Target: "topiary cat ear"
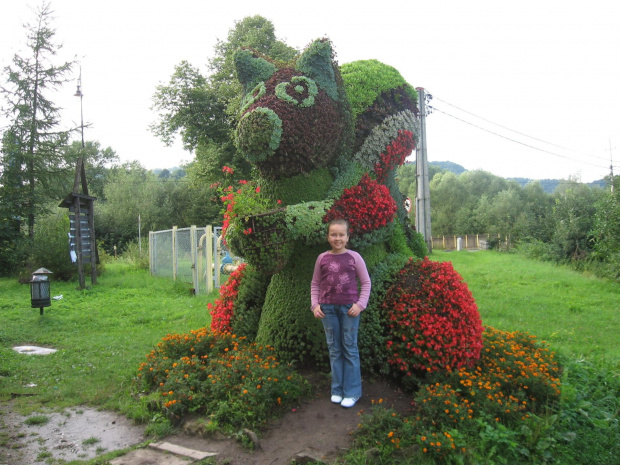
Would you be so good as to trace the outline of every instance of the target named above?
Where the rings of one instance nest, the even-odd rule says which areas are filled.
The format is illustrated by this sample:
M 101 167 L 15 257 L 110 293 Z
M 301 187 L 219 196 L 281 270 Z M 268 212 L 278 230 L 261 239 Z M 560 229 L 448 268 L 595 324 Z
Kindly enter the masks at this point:
M 331 42 L 326 39 L 319 39 L 311 43 L 297 60 L 296 69 L 313 79 L 333 100 L 338 100 L 338 93 L 333 61 L 332 60 L 332 49 Z
M 257 84 L 263 81 L 267 81 L 272 76 L 276 69 L 275 65 L 260 57 L 255 57 L 251 50 L 242 50 L 235 51 L 233 58 L 235 65 L 237 77 L 244 89 L 244 93 L 247 93 L 256 87 Z

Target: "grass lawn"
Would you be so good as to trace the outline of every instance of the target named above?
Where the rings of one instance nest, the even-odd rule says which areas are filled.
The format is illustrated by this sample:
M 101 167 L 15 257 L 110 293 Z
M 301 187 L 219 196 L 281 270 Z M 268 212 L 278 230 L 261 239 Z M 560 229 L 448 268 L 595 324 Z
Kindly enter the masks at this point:
M 505 461 L 505 457 L 523 457 L 521 445 L 527 441 L 525 452 L 536 454 L 527 463 L 537 463 L 537 458 L 559 454 L 561 464 L 616 465 L 620 439 L 618 424 L 618 369 L 620 365 L 620 337 L 619 284 L 585 276 L 565 268 L 524 258 L 518 255 L 483 251 L 479 252 L 435 252 L 431 259 L 450 262 L 467 283 L 478 305 L 484 324 L 501 330 L 528 332 L 549 343 L 551 349 L 564 355 L 567 368 L 562 377 L 561 409 L 538 417 L 511 430 L 480 413 L 478 420 L 450 433 L 469 447 L 467 456 L 454 455 L 456 463 L 525 463 L 519 460 Z M 108 264 L 98 284 L 87 290 L 76 290 L 76 283 L 52 282 L 52 296 L 63 295 L 39 316 L 39 308 L 30 308 L 29 285 L 19 285 L 14 279 L 0 278 L 0 402 L 15 399 L 15 407 L 24 415 L 43 407 L 60 408 L 84 404 L 121 411 L 131 417 L 146 421 L 154 418 L 147 408 L 148 396 L 139 401 L 135 396 L 134 380 L 147 355 L 168 333 L 183 333 L 209 325 L 210 317 L 205 305 L 216 298 L 217 292 L 207 296 L 190 296 L 189 285 L 174 283 L 171 279 L 155 278 L 120 261 Z M 419 438 L 418 421 L 411 423 L 387 413 L 385 424 L 374 424 L 382 418 L 371 416 L 368 422 L 369 445 L 396 433 L 392 423 L 398 420 L 403 438 L 414 444 L 427 440 Z M 17 345 L 39 345 L 59 349 L 56 353 L 44 356 L 21 355 L 11 349 Z M 368 446 L 354 447 L 344 464 L 366 464 Z M 404 463 L 389 449 L 385 449 L 386 465 Z M 426 419 L 435 423 L 436 413 L 434 409 Z M 420 457 L 420 448 L 408 451 Z M 162 422 L 161 429 L 169 432 L 168 425 Z
M 0 278 L 0 401 L 15 397 L 24 412 L 45 405 L 60 407 L 82 404 L 95 405 L 128 412 L 136 406 L 130 394 L 132 380 L 145 356 L 167 333 L 182 333 L 208 325 L 211 320 L 205 305 L 216 298 L 217 292 L 208 296 L 190 296 L 188 285 L 175 283 L 171 280 L 151 277 L 147 271 L 138 271 L 119 261 L 110 263 L 96 286 L 82 291 L 76 289 L 76 283 L 51 282 L 52 296 L 63 295 L 63 299 L 52 303 L 41 316 L 38 309 L 30 308 L 29 285 L 19 285 L 14 279 Z M 485 251 L 481 252 L 434 252 L 433 260 L 450 260 L 467 283 L 477 302 L 484 324 L 503 330 L 529 332 L 550 343 L 551 348 L 570 357 L 585 357 L 610 362 L 615 365 L 620 361 L 620 316 L 619 303 L 620 285 L 582 275 L 571 270 L 527 259 L 518 255 Z M 41 345 L 59 349 L 56 354 L 45 356 L 19 355 L 10 348 L 18 345 Z M 37 396 L 20 396 L 32 393 Z
M 140 363 L 145 361 L 145 355 L 168 333 L 189 331 L 209 324 L 211 318 L 205 305 L 216 297 L 215 293 L 209 296 L 190 296 L 189 285 L 176 283 L 172 280 L 151 277 L 147 271 L 138 271 L 121 262 L 107 264 L 105 273 L 98 278 L 98 284 L 87 290 L 78 290 L 75 282 L 67 283 L 54 281 L 52 275 L 51 296 L 63 295 L 62 301 L 52 300 L 52 306 L 45 309 L 41 317 L 38 308 L 30 308 L 30 286 L 18 284 L 15 279 L 0 278 L 0 314 L 2 318 L 0 329 L 0 401 L 15 397 L 24 413 L 41 405 L 56 407 L 83 404 L 95 405 L 125 411 L 131 408 L 130 386 Z M 57 353 L 45 356 L 34 356 L 18 354 L 11 348 L 19 345 L 39 345 L 58 349 Z M 23 394 L 38 394 L 31 397 Z
M 528 332 L 547 342 L 553 350 L 571 358 L 586 358 L 618 365 L 620 359 L 620 284 L 584 275 L 570 269 L 526 258 L 519 255 L 491 251 L 469 252 L 449 252 L 437 251 L 432 254 L 432 260 L 450 261 L 466 282 L 476 301 L 484 324 L 501 330 Z

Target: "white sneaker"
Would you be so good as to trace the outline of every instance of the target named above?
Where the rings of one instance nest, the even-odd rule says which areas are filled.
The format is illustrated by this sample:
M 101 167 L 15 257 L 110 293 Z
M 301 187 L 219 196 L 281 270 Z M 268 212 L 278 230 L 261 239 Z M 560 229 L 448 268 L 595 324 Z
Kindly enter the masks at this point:
M 331 398 L 331 402 L 333 403 L 340 404 L 342 401 L 343 400 L 342 396 L 334 395 L 332 395 Z
M 353 407 L 356 403 L 357 399 L 353 398 L 343 398 L 340 404 L 343 407 L 348 408 Z

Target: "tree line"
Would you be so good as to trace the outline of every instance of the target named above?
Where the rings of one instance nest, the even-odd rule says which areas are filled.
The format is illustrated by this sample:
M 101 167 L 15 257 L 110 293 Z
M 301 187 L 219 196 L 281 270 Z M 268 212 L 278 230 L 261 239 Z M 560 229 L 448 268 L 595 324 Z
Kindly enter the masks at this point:
M 431 165 L 429 169 L 432 235 L 445 235 L 488 234 L 510 250 L 518 250 L 534 257 L 559 263 L 572 265 L 580 269 L 590 268 L 600 274 L 616 279 L 620 278 L 620 183 L 617 178 L 605 178 L 606 186 L 602 188 L 581 183 L 577 178 L 561 179 L 553 193 L 547 193 L 538 181 L 533 181 L 523 186 L 515 181 L 508 180 L 480 170 L 468 171 L 458 174 Z M 416 193 L 416 164 L 406 164 L 399 169 L 398 180 L 400 189 L 403 194 L 413 199 Z

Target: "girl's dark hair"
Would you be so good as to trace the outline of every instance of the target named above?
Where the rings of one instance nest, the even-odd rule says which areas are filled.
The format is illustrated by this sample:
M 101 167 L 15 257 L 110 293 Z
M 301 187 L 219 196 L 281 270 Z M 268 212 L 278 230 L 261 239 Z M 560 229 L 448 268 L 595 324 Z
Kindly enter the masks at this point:
M 330 226 L 336 224 L 343 225 L 346 227 L 347 233 L 348 235 L 349 231 L 349 224 L 348 220 L 341 218 L 337 218 L 329 221 L 327 229 L 328 233 L 330 228 Z

